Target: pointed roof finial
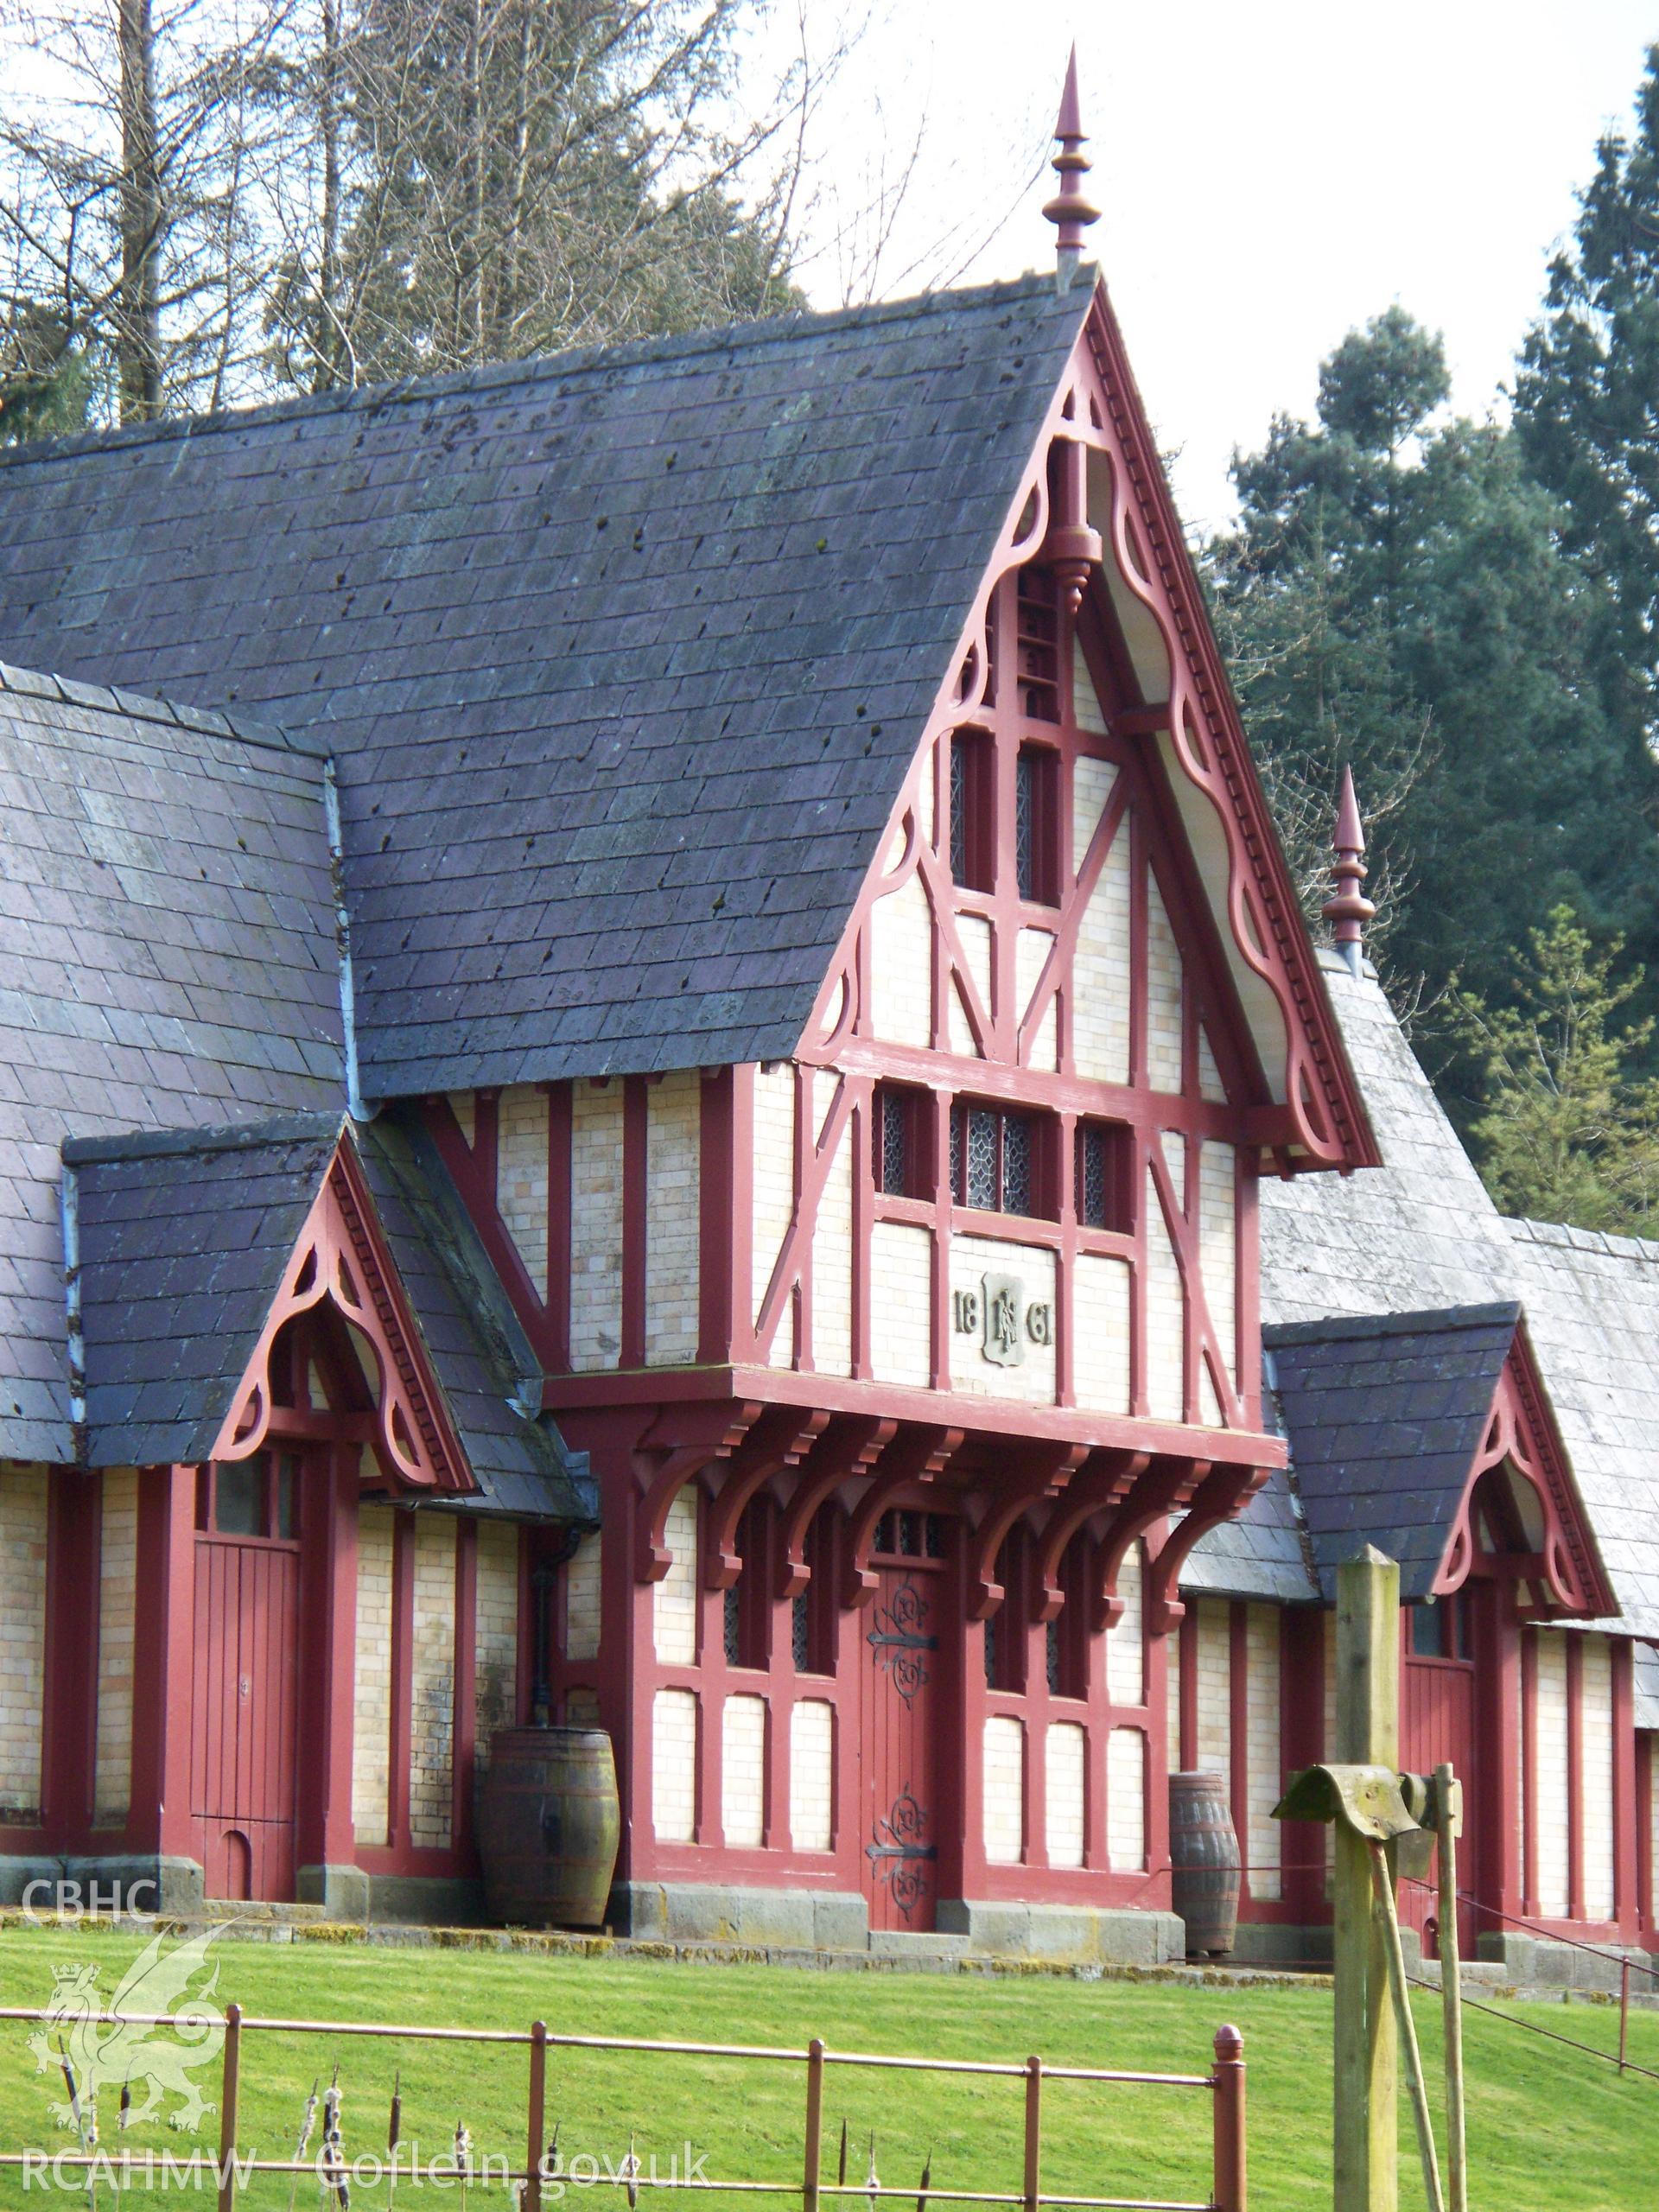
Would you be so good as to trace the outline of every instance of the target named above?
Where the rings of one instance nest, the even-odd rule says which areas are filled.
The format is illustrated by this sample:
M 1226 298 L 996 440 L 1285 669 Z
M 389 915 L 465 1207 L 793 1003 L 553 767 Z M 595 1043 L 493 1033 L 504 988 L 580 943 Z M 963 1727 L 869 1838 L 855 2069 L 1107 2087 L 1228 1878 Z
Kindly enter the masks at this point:
M 1351 766 L 1344 766 L 1333 838 L 1334 860 L 1331 871 L 1335 888 L 1320 910 L 1325 919 L 1332 925 L 1334 946 L 1357 979 L 1362 972 L 1363 930 L 1376 912 L 1374 903 L 1365 897 L 1360 887 L 1368 872 L 1363 861 L 1364 839 Z
M 1059 148 L 1052 159 L 1059 181 L 1059 189 L 1043 208 L 1044 216 L 1056 226 L 1058 233 L 1057 261 L 1059 289 L 1067 289 L 1076 274 L 1081 259 L 1084 230 L 1098 219 L 1099 212 L 1082 192 L 1082 181 L 1091 165 L 1080 149 L 1086 142 L 1080 118 L 1076 47 L 1074 43 L 1070 54 L 1054 134 Z

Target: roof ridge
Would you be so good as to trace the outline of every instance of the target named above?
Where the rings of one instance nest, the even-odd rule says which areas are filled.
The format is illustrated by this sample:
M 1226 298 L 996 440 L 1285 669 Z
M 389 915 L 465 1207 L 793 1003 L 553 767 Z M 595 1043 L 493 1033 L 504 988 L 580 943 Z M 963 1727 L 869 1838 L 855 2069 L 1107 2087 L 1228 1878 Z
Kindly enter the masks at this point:
M 806 334 L 942 313 L 1001 297 L 1010 301 L 1055 291 L 1052 275 L 1034 271 L 984 285 L 912 295 L 905 300 L 762 318 L 664 336 L 579 347 L 437 375 L 296 396 L 289 398 L 22 443 L 0 450 L 0 469 L 166 440 L 181 440 L 274 423 L 488 391 L 658 360 L 664 362 L 772 342 L 790 342 Z M 1080 281 L 1077 288 L 1080 311 L 1093 296 L 1093 283 Z
M 1588 1230 L 1573 1224 L 1544 1221 L 1529 1216 L 1500 1217 L 1504 1227 L 1512 1233 L 1524 1233 L 1529 1242 L 1573 1249 L 1604 1253 L 1609 1256 L 1646 1263 L 1659 1262 L 1659 1241 L 1622 1232 Z
M 339 1136 L 347 1120 L 343 1109 L 337 1112 L 318 1112 L 277 1116 L 253 1122 L 214 1125 L 205 1128 L 125 1132 L 111 1135 L 64 1139 L 60 1151 L 66 1166 L 76 1166 L 147 1158 L 177 1157 L 252 1148 L 269 1144 L 327 1140 Z
M 0 662 L 0 695 L 48 699 L 119 715 L 130 721 L 152 723 L 303 756 L 321 763 L 330 758 L 330 748 L 305 734 L 292 733 L 282 725 L 228 714 L 221 709 L 206 709 L 156 696 L 100 685 L 44 671 L 21 668 Z
M 1293 1344 L 1424 1332 L 1432 1327 L 1443 1332 L 1519 1322 L 1523 1309 L 1519 1300 L 1501 1300 L 1471 1305 L 1365 1315 L 1333 1316 L 1316 1320 L 1264 1325 L 1262 1342 L 1270 1348 Z

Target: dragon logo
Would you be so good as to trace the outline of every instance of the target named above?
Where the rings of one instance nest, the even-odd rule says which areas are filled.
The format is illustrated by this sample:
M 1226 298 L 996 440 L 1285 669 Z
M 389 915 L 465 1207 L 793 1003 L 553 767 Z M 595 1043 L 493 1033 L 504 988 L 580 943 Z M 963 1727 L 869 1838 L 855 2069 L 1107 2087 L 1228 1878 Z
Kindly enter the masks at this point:
M 181 2131 L 195 2133 L 216 2107 L 205 2101 L 194 2075 L 218 2057 L 224 2044 L 225 2015 L 212 2000 L 219 1982 L 216 1961 L 206 1985 L 186 2004 L 194 1979 L 206 1967 L 207 1948 L 221 1929 L 211 1928 L 188 1941 L 171 1942 L 159 1931 L 124 1975 L 106 2008 L 102 2000 L 99 1969 L 86 1965 L 54 1968 L 53 1993 L 42 2025 L 28 2041 L 39 2070 L 66 2077 L 66 2063 L 73 2069 L 83 2113 L 94 2113 L 105 2093 L 130 2097 L 126 2125 L 163 2116 L 168 2098 L 178 2100 L 169 2123 Z M 67 2099 L 52 2106 L 52 2118 L 63 2129 L 78 2126 L 75 2105 Z

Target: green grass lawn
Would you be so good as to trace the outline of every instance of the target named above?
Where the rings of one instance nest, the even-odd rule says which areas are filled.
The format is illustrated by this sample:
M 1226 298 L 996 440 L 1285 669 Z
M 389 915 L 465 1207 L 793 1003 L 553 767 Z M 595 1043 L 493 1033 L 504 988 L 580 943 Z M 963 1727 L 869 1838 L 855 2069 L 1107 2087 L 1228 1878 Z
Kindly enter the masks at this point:
M 238 2000 L 250 2015 L 523 2028 L 539 2015 L 556 2031 L 800 2045 L 816 2032 L 834 2050 L 963 2056 L 1204 2072 L 1215 2027 L 1230 2018 L 1243 2030 L 1249 2064 L 1251 2202 L 1265 2209 L 1329 2205 L 1330 1993 L 1322 1989 L 1210 1989 L 1128 1982 L 799 1971 L 305 1943 L 279 1946 L 218 1943 L 218 2002 Z M 1659 2085 L 1471 2013 L 1467 2021 L 1472 2198 L 1477 2212 L 1631 2212 L 1659 2203 Z M 799 2174 L 803 2069 L 715 2059 L 556 2051 L 550 2063 L 549 2113 L 566 2155 L 657 2157 L 660 2173 L 689 2140 L 712 2178 L 789 2179 Z M 241 2143 L 264 2156 L 289 2156 L 309 2088 L 340 2057 L 346 2155 L 384 2150 L 393 2071 L 401 2069 L 404 2139 L 441 2156 L 464 2120 L 475 2151 L 523 2157 L 527 2053 L 521 2049 L 251 2033 L 245 2041 Z M 930 2152 L 935 2190 L 1019 2190 L 1023 2091 L 1018 2081 L 833 2069 L 827 2080 L 825 2178 L 832 2180 L 842 2118 L 853 2143 L 849 2179 L 864 2179 L 871 2134 L 881 2183 L 912 2188 Z M 1046 2088 L 1044 2186 L 1059 2194 L 1204 2200 L 1209 2185 L 1209 2097 L 1171 2089 L 1052 2083 Z M 0 2005 L 47 2003 L 57 1967 L 95 1966 L 107 1997 L 142 1946 L 133 1938 L 99 1929 L 0 1931 Z M 35 2069 L 25 2026 L 0 2022 L 0 2147 L 69 2146 L 48 2113 L 60 2083 Z M 1618 2017 L 1611 2008 L 1516 2007 L 1546 2025 L 1612 2050 Z M 99 2107 L 103 2142 L 180 2149 L 187 2139 L 154 2124 L 116 2138 L 113 2094 Z M 1439 2000 L 1423 1995 L 1417 2013 L 1438 2113 Z M 1633 2019 L 1630 2057 L 1659 2068 L 1659 2015 Z M 250 2184 L 249 2202 L 277 2212 L 290 2202 L 289 2181 L 267 2176 Z M 1408 2117 L 1402 2138 L 1402 2204 L 1422 2202 Z M 385 2187 L 353 2190 L 354 2212 L 382 2212 Z M 625 2212 L 620 2191 L 592 2191 L 593 2212 Z M 397 2202 L 448 2201 L 402 2182 Z M 296 2202 L 314 2212 L 321 2192 L 308 2178 Z M 25 2195 L 16 2173 L 0 2178 L 4 2202 Z M 473 2186 L 481 2212 L 505 2200 Z M 756 2212 L 790 2199 L 753 2198 Z M 217 2068 L 203 2076 L 216 2100 Z

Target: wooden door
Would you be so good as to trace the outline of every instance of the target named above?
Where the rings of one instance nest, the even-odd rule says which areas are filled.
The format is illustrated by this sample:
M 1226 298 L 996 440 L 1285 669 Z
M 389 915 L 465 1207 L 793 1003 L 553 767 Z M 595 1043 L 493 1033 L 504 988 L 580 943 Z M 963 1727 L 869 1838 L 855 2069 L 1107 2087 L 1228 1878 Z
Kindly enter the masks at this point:
M 202 1471 L 195 1555 L 195 1618 L 190 1806 L 210 1897 L 289 1901 L 296 1888 L 300 1567 L 297 1533 L 298 1470 L 289 1455 L 262 1455 Z
M 873 1556 L 880 1585 L 861 1615 L 861 1767 L 864 1835 L 861 1865 L 872 1929 L 920 1932 L 934 1927 L 942 1820 L 939 1733 L 944 1719 L 941 1677 L 944 1606 L 948 1590 L 938 1516 L 896 1512 L 884 1516 Z
M 1433 1606 L 1404 1607 L 1401 1719 L 1402 1765 L 1408 1773 L 1429 1774 L 1442 1762 L 1450 1762 L 1462 1783 L 1465 1808 L 1464 1836 L 1459 1850 L 1459 1889 L 1471 1893 L 1477 1859 L 1474 1846 L 1482 1807 L 1475 1719 L 1475 1674 L 1468 1592 L 1461 1592 Z M 1413 1881 L 1401 1883 L 1399 1900 L 1402 1921 L 1423 1933 L 1439 1913 L 1433 1891 Z M 1459 1909 L 1459 1947 L 1463 1957 L 1473 1956 L 1477 1925 L 1473 1908 L 1465 1904 Z

